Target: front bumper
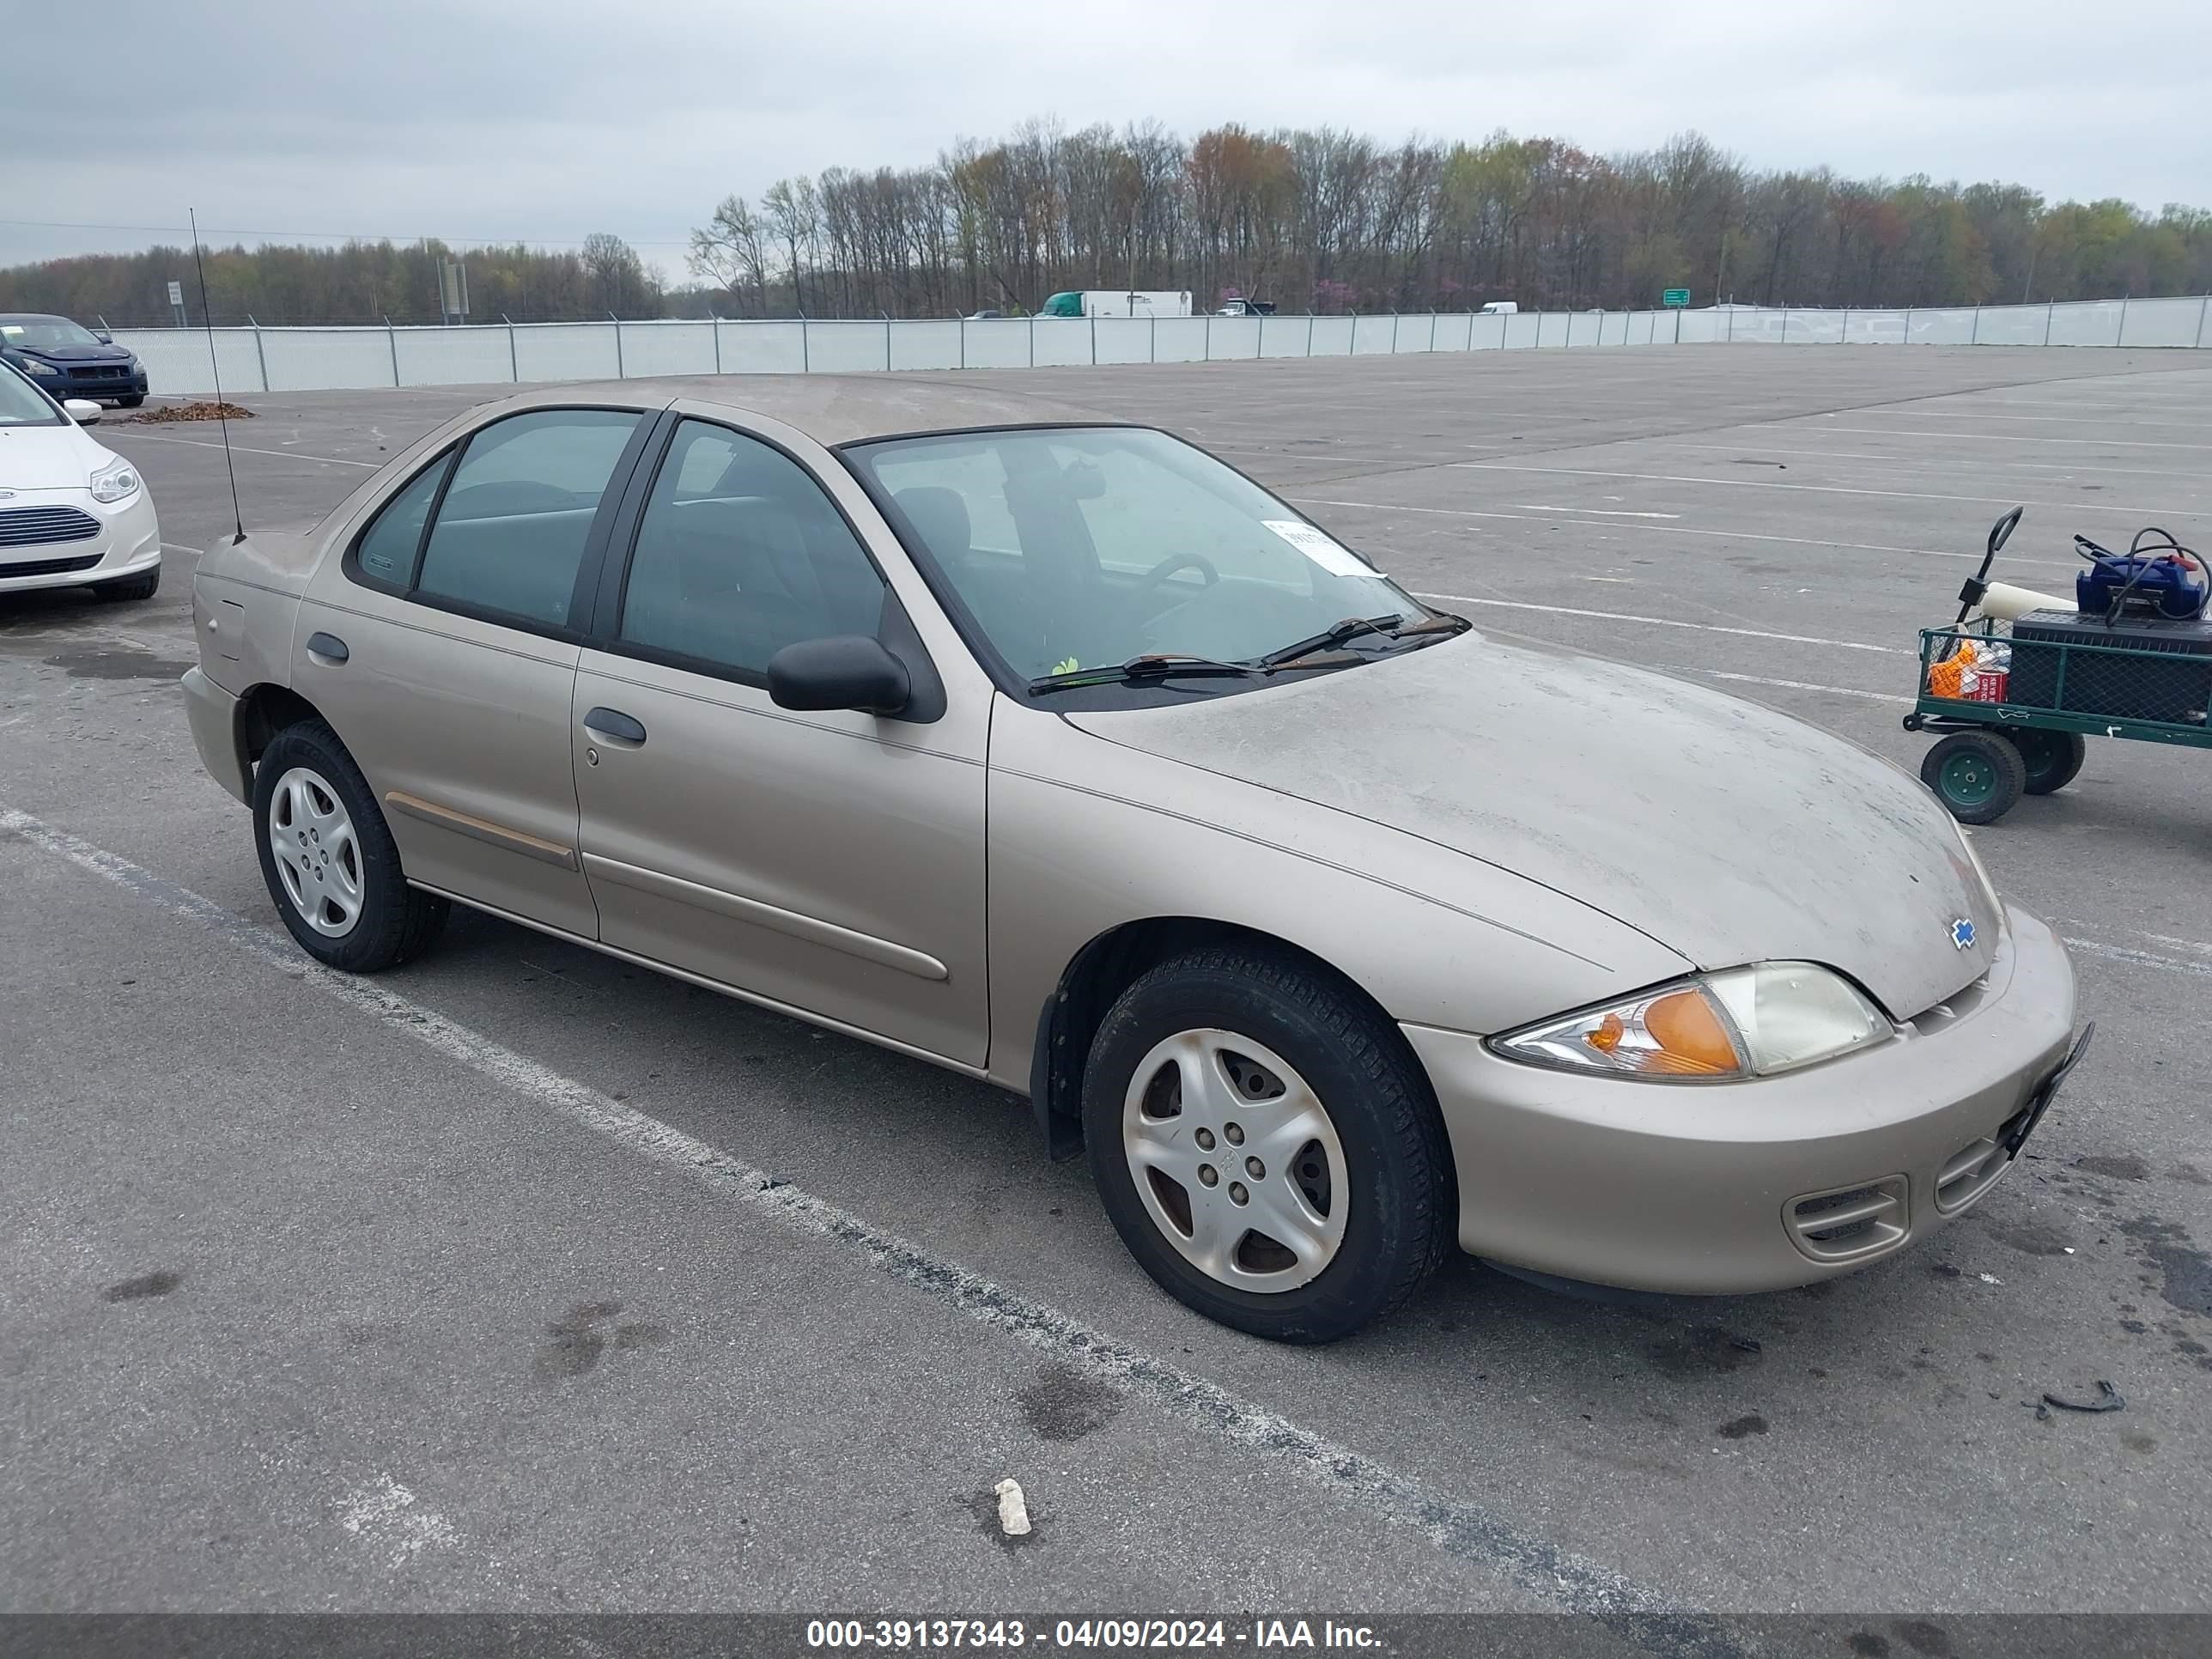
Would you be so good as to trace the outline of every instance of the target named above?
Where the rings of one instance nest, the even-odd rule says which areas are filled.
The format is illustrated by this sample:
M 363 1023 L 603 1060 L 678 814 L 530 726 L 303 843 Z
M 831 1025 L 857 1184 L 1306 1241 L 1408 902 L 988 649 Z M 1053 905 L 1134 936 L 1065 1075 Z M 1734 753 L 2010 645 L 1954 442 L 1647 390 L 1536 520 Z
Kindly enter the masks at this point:
M 22 544 L 0 544 L 0 593 L 90 584 L 140 574 L 161 560 L 159 521 L 149 492 L 143 487 L 125 501 L 110 505 L 97 502 L 87 489 L 21 491 L 0 506 L 0 517 L 9 512 L 64 507 L 91 520 L 93 533 L 62 540 L 41 540 Z
M 1954 1017 L 1925 1016 L 1907 1036 L 1877 1049 L 1783 1076 L 1724 1085 L 1669 1085 L 1576 1075 L 1501 1059 L 1474 1036 L 1411 1025 L 1401 1027 L 1431 1077 L 1451 1140 L 1460 1193 L 1459 1242 L 1470 1253 L 1547 1274 L 1632 1289 L 1680 1293 L 1736 1293 L 1786 1288 L 1855 1269 L 1927 1236 L 1971 1206 L 2010 1165 L 1999 1133 L 2068 1053 L 2075 1015 L 2075 978 L 2063 947 L 2044 923 L 2008 906 L 2006 934 L 1983 988 L 1954 1000 Z
M 105 400 L 147 396 L 149 379 L 143 364 L 134 363 L 128 365 L 52 363 L 58 374 L 26 374 L 56 400 L 70 398 Z

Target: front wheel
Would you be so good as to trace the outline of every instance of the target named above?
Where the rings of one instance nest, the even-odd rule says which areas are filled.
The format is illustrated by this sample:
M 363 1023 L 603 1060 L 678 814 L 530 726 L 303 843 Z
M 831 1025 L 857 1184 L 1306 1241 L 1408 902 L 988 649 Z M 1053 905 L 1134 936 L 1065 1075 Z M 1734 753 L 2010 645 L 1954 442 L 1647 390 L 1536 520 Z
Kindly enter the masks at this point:
M 1405 1302 L 1444 1258 L 1458 1214 L 1449 1148 L 1427 1080 L 1393 1027 L 1346 986 L 1281 952 L 1233 946 L 1197 951 L 1155 967 L 1125 990 L 1102 1023 L 1085 1071 L 1085 1140 L 1101 1200 L 1128 1249 L 1160 1285 L 1200 1314 L 1252 1334 L 1303 1344 L 1335 1341 Z
M 353 973 L 374 972 L 406 960 L 428 946 L 447 920 L 448 902 L 406 884 L 397 846 L 367 781 L 332 729 L 319 720 L 289 726 L 271 741 L 256 765 L 253 796 L 257 848 L 266 885 L 288 929 L 304 950 L 326 965 Z
M 2020 750 L 1995 732 L 1977 729 L 1951 732 L 1934 745 L 1924 757 L 1919 775 L 1959 822 L 1978 825 L 1994 822 L 2018 801 L 2026 786 L 2026 766 Z
M 136 394 L 120 398 L 117 400 L 119 406 L 125 409 L 135 409 L 143 405 L 146 400 L 146 394 Z
M 2019 750 L 2024 764 L 2024 792 L 2038 795 L 2054 793 L 2071 782 L 2081 769 L 2086 757 L 2086 739 L 2081 733 L 2030 727 L 2006 728 L 2005 734 Z

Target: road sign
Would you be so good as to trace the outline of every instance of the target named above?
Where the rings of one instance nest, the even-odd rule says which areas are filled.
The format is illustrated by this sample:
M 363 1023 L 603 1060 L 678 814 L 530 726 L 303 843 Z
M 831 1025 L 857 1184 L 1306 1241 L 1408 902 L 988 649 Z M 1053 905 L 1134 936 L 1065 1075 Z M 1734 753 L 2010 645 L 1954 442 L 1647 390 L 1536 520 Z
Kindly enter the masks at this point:
M 171 280 L 167 284 L 168 302 L 173 307 L 179 307 L 185 303 L 181 282 Z
M 1662 292 L 1662 306 L 1677 308 L 1686 307 L 1690 304 L 1691 292 L 1686 289 L 1669 289 Z

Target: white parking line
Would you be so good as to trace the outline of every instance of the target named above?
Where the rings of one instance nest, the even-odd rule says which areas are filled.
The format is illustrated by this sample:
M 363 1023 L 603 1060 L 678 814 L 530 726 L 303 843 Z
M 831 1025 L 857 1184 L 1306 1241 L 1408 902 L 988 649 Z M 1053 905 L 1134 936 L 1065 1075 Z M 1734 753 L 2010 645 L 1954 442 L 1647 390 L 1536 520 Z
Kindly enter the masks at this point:
M 1893 647 L 1631 614 L 1615 613 L 1507 599 L 1428 592 L 1416 594 L 1419 598 L 1445 602 L 1511 609 L 1692 630 L 1890 654 L 1918 654 Z
M 1915 699 L 1897 695 L 1778 678 L 1768 676 L 1699 668 L 1681 670 L 1670 669 L 1663 672 L 1686 672 L 1720 680 L 1777 687 L 1893 704 L 1911 704 Z
M 2204 517 L 2207 509 L 2172 507 L 2146 507 L 2081 501 L 2018 501 L 2018 498 L 1896 491 L 1832 485 L 1803 484 L 1764 480 L 1712 478 L 1691 475 L 1660 475 L 1638 472 L 1475 461 L 1443 463 L 1449 468 L 1626 479 L 1729 488 L 1746 488 L 1911 500 L 1953 501 L 2003 506 L 2020 504 L 2069 511 L 2124 513 L 2134 517 L 2154 513 L 2181 517 Z
M 2064 445 L 2072 447 L 2126 447 L 2189 450 L 2202 453 L 2212 450 L 2212 445 L 2029 434 L 1963 432 L 1934 432 L 1902 428 L 1871 428 L 1824 425 L 1819 430 L 1874 435 L 1888 435 L 1936 438 L 1950 441 L 1970 441 Z
M 1563 507 L 1542 504 L 1513 503 L 1513 507 L 1532 513 L 1542 514 L 1570 512 L 1589 517 L 1619 518 L 1639 520 L 1678 520 L 1681 514 L 1662 512 Z
M 1756 437 L 1731 445 L 1658 440 L 1640 441 L 1658 447 L 1717 452 L 1757 461 L 1771 455 L 1810 457 L 1826 461 L 1865 461 L 1893 470 L 1985 474 L 2017 471 L 2060 475 L 2049 482 L 2063 483 L 2081 474 L 2087 465 L 2094 465 L 2096 477 L 2146 477 L 2192 484 L 2199 481 L 2199 471 L 2191 469 L 2120 467 L 2100 462 L 2087 464 L 2075 458 L 2057 458 L 2041 460 L 1967 459 L 1948 457 L 1931 460 L 1902 455 L 1778 447 Z
M 374 470 L 385 464 L 318 456 L 290 449 L 270 449 L 249 447 L 234 443 L 227 447 L 233 452 Z M 219 441 L 192 440 L 167 435 L 133 432 L 127 435 L 133 440 L 161 442 L 222 450 L 226 447 Z
M 2070 949 L 2100 958 L 2200 976 L 2212 978 L 2212 962 L 2197 962 L 2174 958 L 2093 940 L 2068 936 L 2062 941 Z
M 1499 1574 L 1562 1610 L 1599 1620 L 1644 1646 L 1715 1659 L 1741 1651 L 1693 1608 L 1516 1527 L 1490 1510 L 1455 1497 L 1236 1395 L 1210 1380 L 1127 1344 L 890 1233 L 590 1087 L 366 979 L 341 975 L 303 957 L 289 942 L 190 890 L 20 811 L 0 806 L 0 832 L 120 887 L 176 918 L 202 927 L 240 950 L 501 1087 L 544 1106 L 644 1158 L 672 1167 L 793 1233 L 850 1251 L 942 1307 L 1098 1377 L 1118 1392 L 1152 1405 L 1182 1426 L 1249 1453 L 1275 1458 L 1381 1521 L 1419 1534 L 1448 1556 Z
M 2202 422 L 2181 420 L 2171 421 L 2114 419 L 2096 416 L 2024 416 L 1993 414 L 1975 407 L 1958 410 L 1932 408 L 1912 404 L 1890 405 L 1871 405 L 1850 411 L 1855 417 L 1893 413 L 1916 417 L 1934 417 L 2020 422 L 2105 425 L 2180 429 L 2200 429 Z
M 1981 553 L 1850 542 L 1823 538 L 1707 529 L 1668 525 L 1650 524 L 1632 526 L 1638 530 L 1656 533 L 1772 543 L 1854 550 L 1869 550 L 1979 561 Z M 1322 505 L 1398 513 L 1541 522 L 1549 521 L 1533 514 L 1499 511 L 1415 506 L 1328 498 L 1308 498 L 1285 495 L 1282 498 L 1297 505 Z M 2007 564 L 2036 564 L 2072 570 L 2079 568 L 2079 562 L 2017 558 L 2005 555 Z

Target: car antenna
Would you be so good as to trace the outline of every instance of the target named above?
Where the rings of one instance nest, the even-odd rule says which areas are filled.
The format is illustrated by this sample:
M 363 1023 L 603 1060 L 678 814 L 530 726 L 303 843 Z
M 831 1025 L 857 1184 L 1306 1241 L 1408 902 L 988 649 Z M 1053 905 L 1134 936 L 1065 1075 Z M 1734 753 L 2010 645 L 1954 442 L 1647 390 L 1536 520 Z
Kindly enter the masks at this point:
M 188 208 L 188 221 L 191 227 L 196 269 L 202 299 L 204 319 L 207 334 L 219 424 L 234 509 L 235 532 L 234 544 L 243 543 L 247 538 L 243 525 L 234 467 L 228 434 L 227 411 L 221 386 L 218 357 L 200 243 L 197 232 L 196 210 Z

